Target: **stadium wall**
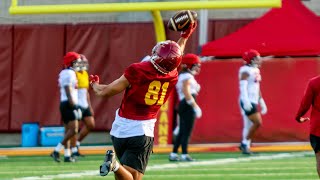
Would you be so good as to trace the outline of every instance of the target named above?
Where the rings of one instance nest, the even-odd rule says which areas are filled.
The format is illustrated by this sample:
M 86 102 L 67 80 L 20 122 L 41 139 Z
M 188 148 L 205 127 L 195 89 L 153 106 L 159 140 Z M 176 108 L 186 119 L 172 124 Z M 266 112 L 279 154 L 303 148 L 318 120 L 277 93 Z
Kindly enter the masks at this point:
M 101 81 L 107 83 L 120 76 L 125 68 L 131 63 L 138 62 L 149 53 L 156 42 L 152 23 L 91 23 L 89 24 L 48 24 L 0 25 L 1 36 L 0 47 L 1 78 L 0 82 L 3 86 L 0 92 L 0 124 L 0 132 L 20 132 L 22 124 L 26 122 L 39 122 L 40 126 L 57 125 L 61 124 L 59 112 L 59 90 L 57 84 L 58 75 L 61 69 L 62 56 L 68 51 L 76 51 L 86 55 L 90 61 L 90 73 L 101 75 Z M 263 79 L 262 90 L 270 111 L 264 118 L 264 125 L 258 136 L 257 141 L 290 141 L 307 140 L 307 124 L 303 125 L 296 124 L 293 118 L 308 78 L 319 74 L 317 58 L 306 58 L 304 59 L 278 59 L 266 61 L 262 70 Z M 237 73 L 241 64 L 239 60 L 224 60 L 222 61 L 212 61 L 204 63 L 202 73 L 197 77 L 202 86 L 199 101 L 204 113 L 204 117 L 197 121 L 192 138 L 192 143 L 224 142 L 238 142 L 240 138 L 241 120 L 237 103 L 238 90 Z M 119 105 L 122 94 L 108 100 L 95 97 L 92 92 L 91 96 L 96 119 L 96 131 L 102 131 L 109 130 L 114 117 L 114 112 Z M 213 39 L 225 36 L 252 20 L 240 21 L 226 20 L 224 21 L 210 21 L 209 32 Z M 197 53 L 198 36 L 192 36 L 186 48 L 186 52 Z M 178 39 L 179 33 L 167 31 L 167 39 Z
M 58 110 L 59 102 L 59 90 L 57 84 L 58 75 L 62 67 L 61 63 L 63 55 L 68 51 L 76 51 L 86 55 L 90 61 L 90 73 L 100 74 L 102 81 L 107 83 L 120 76 L 124 69 L 131 63 L 140 61 L 144 56 L 149 54 L 156 42 L 152 23 L 145 23 L 101 23 L 79 24 L 26 24 L 4 25 L 0 26 L 1 39 L 0 44 L 0 60 L 3 77 L 0 81 L 7 86 L 1 88 L 0 95 L 3 99 L 0 103 L 0 123 L 3 124 L 0 128 L 2 132 L 19 132 L 23 122 L 40 122 L 40 126 L 61 124 L 60 115 Z M 114 116 L 114 112 L 119 105 L 121 98 L 120 94 L 110 101 L 99 98 L 92 97 L 93 104 L 97 121 L 96 130 L 101 130 L 110 129 L 112 120 Z M 186 52 L 190 52 L 197 53 L 198 47 L 198 36 L 192 36 L 186 48 Z M 233 32 L 244 24 L 231 25 L 227 32 L 215 32 L 215 21 L 210 23 L 210 31 L 216 36 L 223 36 L 221 33 Z M 167 31 L 167 39 L 179 39 L 179 33 Z M 233 23 L 227 20 L 225 27 Z

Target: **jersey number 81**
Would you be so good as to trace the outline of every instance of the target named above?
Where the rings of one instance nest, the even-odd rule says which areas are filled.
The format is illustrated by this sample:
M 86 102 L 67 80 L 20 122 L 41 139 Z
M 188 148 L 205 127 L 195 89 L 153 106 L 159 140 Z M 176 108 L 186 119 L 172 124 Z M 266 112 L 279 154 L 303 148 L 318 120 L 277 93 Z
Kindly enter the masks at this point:
M 160 81 L 153 81 L 149 84 L 148 91 L 145 95 L 145 99 L 144 99 L 146 104 L 149 105 L 155 105 L 153 104 L 159 105 L 163 105 L 166 93 L 169 86 L 169 82 L 166 82 L 162 84 L 161 83 Z M 161 89 L 161 94 L 160 92 Z

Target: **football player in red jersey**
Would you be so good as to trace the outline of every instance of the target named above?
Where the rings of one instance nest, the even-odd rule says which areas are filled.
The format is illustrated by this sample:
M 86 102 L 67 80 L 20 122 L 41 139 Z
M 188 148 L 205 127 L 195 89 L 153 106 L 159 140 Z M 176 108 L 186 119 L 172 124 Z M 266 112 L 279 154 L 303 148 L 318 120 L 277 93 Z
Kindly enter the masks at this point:
M 127 68 L 122 76 L 111 83 L 107 85 L 99 84 L 99 77 L 91 75 L 90 80 L 93 89 L 98 96 L 110 97 L 125 91 L 120 107 L 116 112 L 116 115 L 110 132 L 115 152 L 111 150 L 107 150 L 104 162 L 100 167 L 100 175 L 104 176 L 113 171 L 117 180 L 128 179 L 141 180 L 144 174 L 153 147 L 154 137 L 154 128 L 158 112 L 160 108 L 166 101 L 171 93 L 175 88 L 178 78 L 178 73 L 177 68 L 181 61 L 185 45 L 189 37 L 196 28 L 196 22 L 185 31 L 181 32 L 181 37 L 177 43 L 170 40 L 158 43 L 153 49 L 150 60 L 132 64 Z M 116 154 L 120 162 L 116 161 Z
M 316 165 L 319 178 L 320 176 L 320 95 L 319 97 L 320 91 L 320 76 L 317 76 L 311 79 L 310 79 L 301 102 L 300 106 L 295 118 L 297 122 L 302 123 L 310 120 L 310 133 L 309 137 L 310 139 L 310 143 L 315 153 L 316 161 Z M 303 117 L 307 112 L 309 109 L 311 105 L 312 107 L 310 118 L 306 117 Z

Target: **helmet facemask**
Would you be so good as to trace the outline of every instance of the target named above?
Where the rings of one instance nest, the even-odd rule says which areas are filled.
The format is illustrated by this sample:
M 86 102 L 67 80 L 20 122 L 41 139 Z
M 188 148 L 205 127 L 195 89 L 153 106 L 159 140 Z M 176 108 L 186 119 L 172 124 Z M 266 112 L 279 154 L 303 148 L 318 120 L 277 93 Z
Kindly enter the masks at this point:
M 88 71 L 89 67 L 88 61 L 82 59 L 80 63 L 80 71 Z
M 81 61 L 80 64 L 80 71 L 88 71 L 89 67 L 88 59 L 84 56 L 86 55 L 80 54 Z
M 75 60 L 71 63 L 71 69 L 73 69 L 75 71 L 80 71 L 81 69 L 80 65 L 81 63 L 81 59 L 79 58 Z

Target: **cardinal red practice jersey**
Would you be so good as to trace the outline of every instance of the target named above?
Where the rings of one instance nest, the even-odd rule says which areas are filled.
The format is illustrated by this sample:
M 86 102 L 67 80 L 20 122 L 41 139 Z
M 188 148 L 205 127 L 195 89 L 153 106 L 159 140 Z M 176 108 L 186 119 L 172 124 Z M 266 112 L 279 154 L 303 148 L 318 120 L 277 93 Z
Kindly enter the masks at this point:
M 320 75 L 316 77 L 312 78 L 309 82 L 306 90 L 300 105 L 300 107 L 297 113 L 296 118 L 299 118 L 305 115 L 305 114 L 309 109 L 312 105 L 312 109 L 310 117 L 310 134 L 312 134 L 320 137 Z
M 139 120 L 147 120 L 156 118 L 158 112 L 161 106 L 165 103 L 175 86 L 177 82 L 178 73 L 176 69 L 167 74 L 162 74 L 156 70 L 153 66 L 150 61 L 145 62 L 135 63 L 131 65 L 125 70 L 124 75 L 131 85 L 126 89 L 120 108 L 119 115 L 122 117 L 130 119 Z

